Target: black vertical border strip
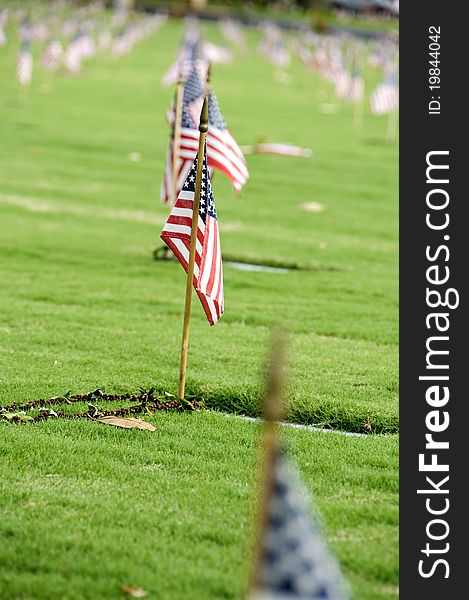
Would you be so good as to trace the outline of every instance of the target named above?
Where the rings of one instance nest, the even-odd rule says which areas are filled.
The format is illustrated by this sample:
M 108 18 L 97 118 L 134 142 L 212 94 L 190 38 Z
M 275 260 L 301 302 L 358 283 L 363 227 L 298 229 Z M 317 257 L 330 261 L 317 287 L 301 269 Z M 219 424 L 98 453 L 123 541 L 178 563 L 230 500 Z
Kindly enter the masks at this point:
M 400 594 L 401 600 L 455 598 L 469 597 L 465 580 L 468 573 L 467 556 L 469 498 L 466 489 L 469 482 L 469 399 L 465 381 L 469 368 L 467 308 L 469 269 L 469 195 L 463 183 L 469 170 L 466 166 L 469 99 L 463 91 L 467 86 L 467 3 L 427 1 L 423 2 L 403 2 L 400 15 L 400 364 Z M 426 340 L 436 330 L 428 331 L 425 321 L 427 314 L 434 311 L 426 305 L 426 271 L 430 264 L 425 255 L 427 245 L 434 249 L 445 243 L 450 251 L 449 261 L 437 260 L 439 265 L 450 269 L 449 282 L 439 288 L 455 288 L 459 294 L 459 306 L 452 310 L 437 308 L 449 312 L 450 326 L 447 333 L 449 353 L 439 362 L 449 364 L 449 381 L 450 399 L 444 410 L 449 411 L 450 425 L 446 431 L 434 435 L 435 439 L 450 441 L 449 449 L 438 451 L 438 462 L 450 464 L 448 473 L 419 473 L 418 456 L 425 452 L 426 416 L 432 408 L 426 403 L 425 392 L 431 383 L 417 379 L 426 373 Z M 426 196 L 430 188 L 426 181 L 426 154 L 433 150 L 449 150 L 449 184 L 440 186 L 450 194 L 448 230 L 432 231 L 426 225 Z M 440 47 L 441 93 L 429 91 L 429 29 L 432 25 L 441 28 Z M 449 535 L 440 541 L 428 539 L 426 528 L 428 523 L 439 515 L 430 515 L 425 507 L 427 497 L 435 508 L 444 506 L 444 497 L 451 503 L 448 512 L 440 517 L 449 524 Z M 448 474 L 447 495 L 419 495 L 416 490 L 432 488 L 426 481 L 427 474 L 437 483 Z M 425 578 L 419 574 L 419 560 L 425 560 L 423 570 L 429 573 L 439 557 L 449 562 L 449 578 L 444 564 L 437 565 L 432 576 Z M 428 105 L 432 95 L 441 97 L 441 115 L 428 115 Z M 444 549 L 449 544 L 448 552 L 426 556 L 422 552 L 428 542 L 432 549 Z M 443 533 L 444 525 L 436 525 L 430 530 L 435 534 Z

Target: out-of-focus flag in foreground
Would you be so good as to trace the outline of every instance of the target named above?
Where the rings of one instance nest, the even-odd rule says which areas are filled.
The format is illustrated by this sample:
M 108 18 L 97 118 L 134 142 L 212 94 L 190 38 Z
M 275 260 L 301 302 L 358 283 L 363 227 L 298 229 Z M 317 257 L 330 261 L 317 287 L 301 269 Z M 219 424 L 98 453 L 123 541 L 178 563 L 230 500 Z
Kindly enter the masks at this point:
M 378 86 L 374 90 L 370 98 L 370 104 L 371 112 L 376 115 L 385 114 L 392 112 L 398 109 L 399 105 L 399 91 L 397 71 L 394 70 L 388 74 Z
M 298 473 L 288 459 L 279 437 L 279 423 L 284 413 L 283 387 L 285 366 L 285 334 L 278 329 L 275 336 L 268 368 L 268 376 L 263 411 L 264 418 L 261 451 L 261 466 L 259 495 L 261 499 L 255 543 L 256 553 L 250 581 L 249 600 L 348 600 L 348 590 L 337 563 L 329 551 L 318 524 L 318 517 L 312 518 L 308 509 L 308 495 Z
M 17 81 L 20 85 L 25 87 L 30 85 L 32 77 L 33 64 L 33 60 L 31 50 L 31 45 L 29 41 L 26 41 L 22 43 L 17 59 L 16 70 Z
M 207 161 L 207 152 L 205 148 L 201 183 L 200 202 L 199 206 L 193 284 L 211 326 L 216 323 L 223 313 L 224 307 L 224 294 L 222 260 L 217 215 L 209 177 Z M 197 166 L 197 155 L 191 169 L 166 222 L 160 237 L 173 252 L 187 273 L 189 258 Z
M 284 451 L 280 446 L 276 446 L 271 455 L 269 466 L 272 471 L 268 480 L 270 484 L 264 509 L 265 524 L 262 538 L 260 542 L 260 553 L 258 569 L 254 576 L 254 584 L 248 600 L 345 600 L 349 598 L 347 586 L 342 576 L 338 565 L 328 548 L 317 525 L 311 518 L 307 510 L 306 493 L 301 484 L 298 474 L 288 460 Z

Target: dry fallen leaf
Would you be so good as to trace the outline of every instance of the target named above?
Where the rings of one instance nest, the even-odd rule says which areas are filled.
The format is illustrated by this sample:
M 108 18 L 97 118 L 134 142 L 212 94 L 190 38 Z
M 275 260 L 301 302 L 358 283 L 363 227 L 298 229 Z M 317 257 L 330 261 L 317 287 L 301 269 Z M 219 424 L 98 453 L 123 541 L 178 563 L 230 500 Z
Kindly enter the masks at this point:
M 148 423 L 141 419 L 137 418 L 130 418 L 107 416 L 109 417 L 102 417 L 96 420 L 102 423 L 113 425 L 118 427 L 131 429 L 135 428 L 143 430 L 155 431 L 156 429 L 152 424 Z
M 123 585 L 121 585 L 121 591 L 125 594 L 131 597 L 136 598 L 142 598 L 148 595 L 147 591 L 141 588 L 133 588 Z

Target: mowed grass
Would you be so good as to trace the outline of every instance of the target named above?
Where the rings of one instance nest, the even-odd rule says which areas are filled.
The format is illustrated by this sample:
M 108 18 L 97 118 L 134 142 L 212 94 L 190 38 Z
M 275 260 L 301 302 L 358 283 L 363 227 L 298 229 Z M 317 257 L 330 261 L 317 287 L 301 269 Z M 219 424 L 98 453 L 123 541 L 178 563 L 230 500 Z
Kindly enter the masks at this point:
M 30 90 L 19 90 L 13 77 L 17 42 L 0 50 L 1 81 L 2 142 L 0 146 L 0 404 L 101 389 L 109 393 L 154 387 L 176 393 L 185 278 L 180 265 L 151 260 L 167 211 L 157 199 L 169 133 L 163 117 L 173 92 L 158 83 L 180 44 L 181 23 L 170 22 L 123 60 L 99 56 L 77 77 L 44 74 L 37 67 Z M 270 328 L 280 322 L 289 330 L 289 419 L 352 431 L 397 432 L 397 147 L 384 142 L 386 118 L 373 119 L 366 110 L 363 131 L 353 127 L 353 108 L 338 104 L 335 115 L 322 112 L 324 104 L 336 103 L 330 87 L 295 61 L 292 66 L 293 85 L 278 84 L 273 67 L 255 54 L 213 70 L 213 81 L 225 116 L 240 145 L 256 142 L 260 137 L 313 147 L 312 159 L 248 156 L 251 178 L 239 200 L 219 173 L 213 180 L 224 254 L 243 260 L 296 264 L 307 268 L 283 274 L 240 272 L 225 264 L 225 316 L 210 329 L 196 298 L 193 303 L 187 391 L 202 397 L 209 408 L 257 416 Z M 0 424 L 2 479 L 0 535 L 0 598 L 117 598 L 119 583 L 144 587 L 160 598 L 242 598 L 257 453 L 255 425 L 208 413 L 188 414 L 154 414 L 156 433 L 119 431 L 89 422 L 50 422 L 24 427 Z M 359 599 L 397 598 L 397 435 L 356 438 L 289 430 L 287 435 L 303 476 L 323 516 L 326 531 Z M 299 203 L 321 202 L 324 212 L 302 213 Z M 222 40 L 216 27 L 203 25 L 210 41 Z M 366 77 L 371 86 L 380 76 L 371 70 Z M 253 31 L 248 35 L 252 51 L 259 37 Z M 131 152 L 139 152 L 140 161 L 128 160 Z
M 258 425 L 211 413 L 158 413 L 147 419 L 156 425 L 156 432 L 124 431 L 87 421 L 49 421 L 33 427 L 2 427 L 0 450 L 2 461 L 0 543 L 0 597 L 4 599 L 118 599 L 120 584 L 147 589 L 152 599 L 242 599 L 247 579 L 256 491 L 255 478 L 258 449 Z M 397 528 L 397 436 L 357 438 L 295 430 L 283 432 L 320 512 L 328 539 L 355 591 L 356 598 L 374 600 L 396 598 Z

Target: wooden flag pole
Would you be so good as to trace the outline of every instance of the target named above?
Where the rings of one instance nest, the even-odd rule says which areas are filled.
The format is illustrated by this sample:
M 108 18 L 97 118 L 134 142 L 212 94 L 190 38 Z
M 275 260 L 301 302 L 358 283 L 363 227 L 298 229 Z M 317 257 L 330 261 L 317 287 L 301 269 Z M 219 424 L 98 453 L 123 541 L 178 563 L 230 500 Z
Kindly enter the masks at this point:
M 200 134 L 198 147 L 196 179 L 193 206 L 193 212 L 191 232 L 191 236 L 186 289 L 184 318 L 180 366 L 180 373 L 178 395 L 179 399 L 184 400 L 185 388 L 186 372 L 189 332 L 193 280 L 195 256 L 198 226 L 198 218 L 203 168 L 204 164 L 204 156 L 205 140 L 208 129 L 208 97 L 205 96 L 200 118 L 199 129 Z
M 211 73 L 212 65 L 209 61 L 208 65 L 206 77 L 205 92 L 205 96 L 209 96 L 210 91 L 211 87 Z
M 205 95 L 208 99 L 209 97 L 211 89 L 212 62 L 209 62 L 208 65 L 206 77 L 205 90 Z M 212 182 L 216 174 L 216 172 L 213 168 L 210 173 L 210 178 Z
M 172 207 L 176 203 L 178 188 L 177 184 L 178 168 L 178 163 L 180 146 L 182 123 L 182 111 L 183 101 L 184 85 L 182 63 L 179 68 L 178 83 L 177 81 L 175 108 L 175 120 L 173 145 L 172 166 Z
M 282 400 L 284 377 L 284 360 L 285 344 L 284 337 L 281 331 L 277 331 L 274 337 L 270 360 L 265 398 L 263 409 L 264 422 L 263 429 L 263 443 L 260 463 L 261 475 L 259 486 L 259 494 L 260 508 L 257 518 L 257 526 L 254 551 L 254 558 L 250 575 L 250 592 L 255 591 L 259 570 L 263 558 L 262 542 L 268 525 L 268 507 L 274 484 L 274 473 L 275 459 L 279 450 L 278 423 L 282 418 L 283 413 Z

